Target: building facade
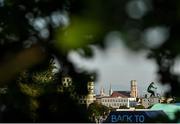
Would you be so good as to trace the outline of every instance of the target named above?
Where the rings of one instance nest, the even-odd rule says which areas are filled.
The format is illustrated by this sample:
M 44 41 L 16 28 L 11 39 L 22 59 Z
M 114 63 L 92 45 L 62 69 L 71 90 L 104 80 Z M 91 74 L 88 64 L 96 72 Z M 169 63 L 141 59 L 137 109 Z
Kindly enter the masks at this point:
M 92 102 L 93 104 L 96 100 L 96 99 L 94 91 L 94 82 L 93 81 L 89 81 L 87 85 L 88 94 L 85 96 L 80 96 L 79 100 L 80 104 L 86 104 L 87 108 Z
M 70 87 L 72 84 L 72 78 L 69 76 L 64 76 L 63 78 L 62 76 L 62 81 L 63 87 Z
M 100 93 L 101 94 L 96 96 L 96 100 L 97 102 L 102 104 L 103 105 L 108 106 L 106 107 L 118 108 L 122 106 L 125 106 L 129 108 L 131 104 L 129 103 L 134 102 L 135 102 L 137 97 L 138 97 L 137 90 L 137 84 L 136 80 L 132 80 L 130 83 L 130 91 L 113 91 L 111 87 L 111 84 L 109 90 L 109 95 L 105 95 L 103 88 L 101 88 Z
M 137 83 L 137 81 L 135 80 L 131 80 L 131 97 L 133 97 L 137 98 L 138 96 Z
M 107 96 L 105 97 L 97 98 L 97 102 L 101 103 L 103 105 L 108 106 L 106 107 L 118 108 L 122 106 L 130 107 L 130 101 L 134 101 L 137 99 L 133 98 L 127 98 L 117 97 L 113 97 L 109 96 L 108 98 Z

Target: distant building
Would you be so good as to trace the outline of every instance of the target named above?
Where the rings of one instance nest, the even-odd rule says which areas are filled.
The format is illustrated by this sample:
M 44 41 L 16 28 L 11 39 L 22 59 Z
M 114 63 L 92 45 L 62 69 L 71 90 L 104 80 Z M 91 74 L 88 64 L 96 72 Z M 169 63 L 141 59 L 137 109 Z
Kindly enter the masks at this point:
M 79 103 L 81 104 L 85 104 L 87 107 L 96 100 L 95 94 L 94 91 L 94 82 L 93 81 L 89 81 L 87 84 L 87 86 L 88 94 L 85 96 L 75 96 L 79 99 Z M 68 88 L 71 88 L 72 86 L 72 84 L 73 82 L 71 77 L 66 75 L 67 76 L 63 76 L 62 79 L 62 86 L 64 87 L 59 88 L 61 92 L 62 92 Z
M 72 84 L 72 78 L 69 76 L 64 76 L 63 78 L 62 76 L 62 81 L 63 87 L 70 87 Z
M 106 94 L 105 93 L 105 89 L 102 87 L 100 91 L 100 96 L 105 96 Z
M 131 107 L 130 106 L 130 101 L 135 101 L 136 99 L 137 98 L 133 98 L 123 97 L 125 98 L 121 97 L 107 96 L 103 96 L 105 97 L 98 97 L 96 98 L 97 102 L 102 104 L 103 105 L 108 106 L 106 107 L 119 108 L 121 106 Z
M 80 101 L 79 99 L 81 105 L 82 104 L 86 104 L 87 108 L 92 102 L 93 104 L 96 99 L 94 92 L 94 82 L 93 81 L 89 81 L 87 85 L 88 93 L 86 96 L 80 96 Z
M 110 85 L 109 94 L 110 97 L 112 95 L 113 91 L 111 87 L 111 83 Z
M 93 81 L 89 81 L 87 86 L 88 90 L 88 94 L 86 98 L 87 102 L 86 105 L 87 103 L 87 107 L 88 106 L 96 100 L 96 98 L 94 92 L 94 82 Z
M 109 96 L 105 95 L 104 90 L 103 92 L 103 87 L 100 91 L 100 95 L 98 95 L 96 96 L 96 100 L 97 102 L 102 104 L 108 107 L 116 108 L 120 108 L 118 107 L 123 106 L 130 107 L 131 104 L 129 104 L 133 101 L 136 101 L 137 95 L 137 82 L 134 80 L 132 80 L 131 83 L 131 91 L 113 91 L 111 87 L 111 86 L 110 84 L 109 92 Z
M 113 97 L 116 97 L 129 98 L 131 97 L 131 92 L 129 91 L 112 91 L 114 92 L 110 95 Z
M 137 82 L 136 80 L 131 80 L 130 85 L 130 91 L 113 91 L 111 87 L 111 83 L 110 85 L 109 92 L 109 96 L 110 96 L 114 97 L 118 97 L 116 96 L 121 97 L 136 98 L 138 97 Z M 101 94 L 96 96 L 108 96 L 108 95 L 105 94 L 104 88 L 101 88 L 100 93 Z
M 85 96 L 76 96 L 79 98 L 79 102 L 80 104 L 84 104 L 88 107 L 89 105 L 95 101 L 96 101 L 108 107 L 116 108 L 120 108 L 118 107 L 123 106 L 130 107 L 131 104 L 130 103 L 134 101 L 136 101 L 137 96 L 138 98 L 137 91 L 137 84 L 136 80 L 132 80 L 130 83 L 130 91 L 113 91 L 111 87 L 111 83 L 110 86 L 109 91 L 109 95 L 106 95 L 105 92 L 104 88 L 101 88 L 99 96 L 94 93 L 94 82 L 92 80 L 88 82 L 87 85 L 88 94 Z M 72 78 L 69 76 L 65 76 L 63 77 L 62 78 L 62 84 L 65 89 L 72 86 Z
M 150 97 L 148 98 L 141 98 L 141 104 L 146 108 L 147 108 L 153 105 L 161 102 L 161 99 L 158 97 Z
M 135 80 L 131 80 L 131 97 L 133 97 L 137 98 L 138 96 L 137 85 L 137 81 Z

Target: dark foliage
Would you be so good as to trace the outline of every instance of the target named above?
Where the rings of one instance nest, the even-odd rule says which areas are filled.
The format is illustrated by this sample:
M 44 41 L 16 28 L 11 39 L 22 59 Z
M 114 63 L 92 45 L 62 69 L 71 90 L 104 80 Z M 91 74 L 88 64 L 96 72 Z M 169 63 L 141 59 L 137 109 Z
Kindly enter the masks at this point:
M 168 94 L 178 97 L 179 95 L 178 91 L 180 87 L 179 75 L 173 72 L 174 62 L 179 56 L 180 51 L 179 44 L 180 10 L 179 12 L 180 4 L 179 0 L 149 0 L 139 1 L 146 6 L 146 13 L 141 14 L 141 11 L 134 11 L 134 8 L 129 4 L 132 4 L 133 0 L 87 0 L 89 1 L 81 0 L 77 1 L 73 0 L 1 0 L 0 5 L 0 86 L 17 87 L 15 92 L 11 90 L 11 94 L 16 93 L 16 99 L 12 99 L 6 103 L 8 107 L 5 116 L 5 122 L 10 121 L 8 116 L 13 117 L 11 121 L 18 122 L 32 122 L 33 120 L 29 117 L 28 112 L 26 117 L 22 118 L 23 115 L 21 111 L 12 107 L 12 103 L 17 103 L 18 106 L 26 107 L 19 101 L 23 100 L 29 104 L 29 100 L 19 91 L 17 82 L 20 73 L 29 70 L 33 72 L 41 70 L 43 65 L 47 63 L 47 59 L 56 57 L 61 67 L 57 76 L 58 83 L 61 84 L 61 78 L 63 74 L 67 74 L 74 79 L 75 90 L 78 94 L 83 95 L 87 93 L 86 84 L 89 79 L 89 73 L 84 71 L 80 72 L 76 70 L 74 66 L 68 59 L 68 53 L 72 50 L 82 49 L 85 53 L 81 56 L 90 57 L 94 54 L 88 45 L 95 44 L 105 48 L 104 40 L 104 36 L 111 31 L 117 31 L 121 32 L 124 41 L 127 46 L 135 52 L 143 49 L 150 50 L 151 52 L 148 57 L 156 61 L 158 68 L 157 73 L 162 84 L 168 84 L 172 87 Z M 38 122 L 85 122 L 85 117 L 82 117 L 83 110 L 79 109 L 77 103 L 71 104 L 74 101 L 67 95 L 62 94 L 58 95 L 54 92 L 50 92 L 39 98 L 41 107 L 37 110 L 40 114 Z M 154 47 L 149 47 L 141 38 L 145 30 L 157 26 L 168 28 L 169 36 L 161 45 Z M 60 108 L 57 112 L 50 112 L 45 109 L 49 107 L 51 103 L 57 103 L 62 104 L 67 107 Z M 67 14 L 70 21 L 70 26 L 63 23 L 61 16 Z M 90 33 L 94 36 L 89 39 L 81 35 L 89 36 Z M 54 18 L 59 17 L 61 18 L 58 22 Z M 68 38 L 64 35 L 68 32 L 69 32 Z M 69 113 L 70 119 L 65 119 Z M 52 98 L 52 101 L 48 101 L 48 98 Z M 23 111 L 27 111 L 24 107 Z M 134 0 L 135 3 L 139 0 Z M 44 106 L 43 103 L 47 103 Z M 129 5 L 130 8 L 126 7 Z

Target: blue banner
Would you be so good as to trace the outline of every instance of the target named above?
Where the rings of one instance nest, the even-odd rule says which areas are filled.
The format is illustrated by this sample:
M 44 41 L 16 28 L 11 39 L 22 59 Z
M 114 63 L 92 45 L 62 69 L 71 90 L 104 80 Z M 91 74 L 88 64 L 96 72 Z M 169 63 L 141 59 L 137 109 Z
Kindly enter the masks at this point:
M 110 113 L 105 122 L 108 123 L 126 122 L 129 123 L 137 123 L 152 122 L 153 119 L 159 116 L 164 117 L 162 116 L 167 117 L 165 113 L 162 111 L 113 111 L 111 112 Z

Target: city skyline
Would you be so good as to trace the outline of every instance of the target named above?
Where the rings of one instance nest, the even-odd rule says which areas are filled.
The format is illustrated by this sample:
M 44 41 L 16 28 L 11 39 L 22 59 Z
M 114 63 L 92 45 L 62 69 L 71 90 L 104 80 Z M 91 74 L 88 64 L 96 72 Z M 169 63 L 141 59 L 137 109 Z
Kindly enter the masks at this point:
M 114 33 L 110 33 L 106 38 L 106 43 L 107 49 L 103 50 L 98 47 L 92 46 L 92 48 L 94 52 L 94 57 L 91 59 L 86 59 L 81 57 L 78 53 L 73 51 L 69 55 L 69 59 L 74 63 L 77 68 L 81 70 L 82 69 L 92 71 L 96 71 L 98 75 L 97 81 L 95 82 L 96 88 L 96 90 L 100 89 L 103 85 L 106 90 L 108 90 L 110 83 L 111 83 L 113 89 L 117 90 L 119 89 L 120 90 L 125 89 L 125 90 L 129 89 L 129 85 L 126 84 L 130 82 L 130 80 L 137 80 L 138 84 L 138 89 L 140 94 L 145 94 L 142 92 L 146 92 L 146 90 L 148 86 L 151 82 L 155 82 L 159 88 L 159 93 L 162 93 L 168 89 L 168 86 L 163 86 L 159 84 L 157 75 L 156 70 L 157 72 L 157 67 L 156 62 L 150 59 L 147 59 L 147 55 L 149 51 L 132 51 L 128 49 L 117 34 L 117 32 Z

